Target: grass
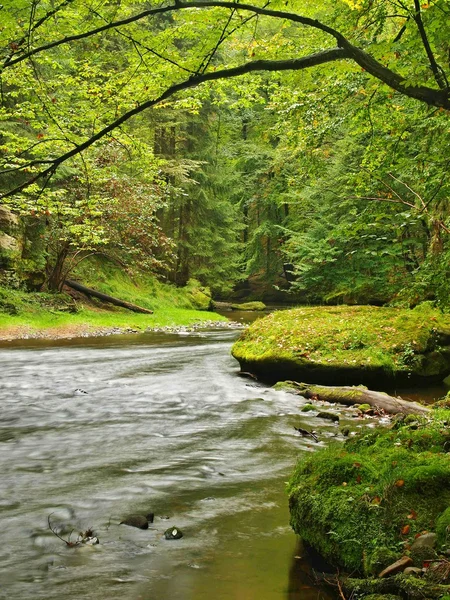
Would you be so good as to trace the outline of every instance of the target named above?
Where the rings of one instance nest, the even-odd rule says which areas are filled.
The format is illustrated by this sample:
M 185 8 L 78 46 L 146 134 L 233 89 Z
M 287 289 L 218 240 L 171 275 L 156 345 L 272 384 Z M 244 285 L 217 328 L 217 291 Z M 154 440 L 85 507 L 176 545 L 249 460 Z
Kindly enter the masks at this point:
M 447 524 L 450 501 L 450 457 L 446 452 L 450 437 L 447 425 L 450 419 L 450 410 L 438 410 L 429 417 L 406 416 L 391 428 L 361 433 L 344 444 L 332 446 L 300 461 L 289 484 L 291 523 L 296 532 L 336 566 L 373 575 L 402 555 L 407 553 L 416 536 L 426 531 L 434 531 L 438 525 L 441 543 L 449 548 L 450 540 L 442 535 L 443 523 Z M 413 560 L 421 567 L 422 557 L 413 555 Z
M 23 334 L 32 335 L 41 332 L 57 337 L 61 335 L 100 331 L 115 328 L 130 328 L 140 330 L 151 328 L 184 326 L 200 322 L 227 320 L 215 313 L 197 309 L 203 308 L 209 304 L 208 290 L 201 288 L 197 282 L 192 282 L 185 288 L 177 288 L 171 285 L 162 283 L 151 277 L 139 274 L 132 278 L 116 267 L 96 261 L 85 262 L 76 275 L 77 279 L 84 284 L 97 290 L 154 311 L 154 315 L 140 314 L 95 301 L 89 302 L 79 299 L 75 300 L 66 294 L 30 293 L 0 286 L 0 337 L 12 337 Z
M 289 362 L 293 365 L 329 368 L 345 368 L 362 367 L 368 369 L 383 369 L 386 373 L 417 372 L 430 376 L 450 369 L 450 360 L 444 355 L 439 355 L 440 344 L 450 344 L 450 315 L 444 315 L 426 305 L 412 310 L 366 306 L 314 307 L 305 307 L 274 313 L 256 322 L 243 333 L 233 348 L 233 354 L 240 362 L 262 364 Z M 436 351 L 429 361 L 424 356 Z

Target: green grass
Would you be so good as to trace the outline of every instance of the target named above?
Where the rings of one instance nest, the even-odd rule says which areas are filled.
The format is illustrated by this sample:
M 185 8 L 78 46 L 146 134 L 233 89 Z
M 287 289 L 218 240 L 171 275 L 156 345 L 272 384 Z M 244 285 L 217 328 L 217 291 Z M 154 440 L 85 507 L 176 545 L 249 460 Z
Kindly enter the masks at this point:
M 26 329 L 30 334 L 39 330 L 96 331 L 111 328 L 129 328 L 144 330 L 148 328 L 173 327 L 209 321 L 219 321 L 227 319 L 215 313 L 197 309 L 208 305 L 209 301 L 208 291 L 200 287 L 196 282 L 192 282 L 185 288 L 180 288 L 159 282 L 155 278 L 139 274 L 132 278 L 116 267 L 92 260 L 83 264 L 72 278 L 99 291 L 154 311 L 154 315 L 140 314 L 95 301 L 88 303 L 80 299 L 74 300 L 66 294 L 30 293 L 18 290 L 0 287 L 0 335 L 8 335 L 8 330 L 16 328 Z

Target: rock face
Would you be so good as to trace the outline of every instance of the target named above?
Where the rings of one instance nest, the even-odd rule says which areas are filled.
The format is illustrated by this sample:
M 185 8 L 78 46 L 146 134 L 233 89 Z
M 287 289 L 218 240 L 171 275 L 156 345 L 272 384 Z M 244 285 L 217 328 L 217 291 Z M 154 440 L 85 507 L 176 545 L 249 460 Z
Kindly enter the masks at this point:
M 18 217 L 7 208 L 3 206 L 0 206 L 0 269 L 12 269 L 20 258 L 22 250 L 22 242 L 20 238 L 20 223 Z

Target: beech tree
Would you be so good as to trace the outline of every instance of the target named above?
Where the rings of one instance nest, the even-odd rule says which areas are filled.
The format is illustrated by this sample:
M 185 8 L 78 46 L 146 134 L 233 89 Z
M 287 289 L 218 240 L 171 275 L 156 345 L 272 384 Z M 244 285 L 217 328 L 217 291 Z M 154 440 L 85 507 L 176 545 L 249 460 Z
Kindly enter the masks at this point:
M 8 146 L 2 145 L 2 199 L 14 196 L 27 189 L 36 192 L 46 187 L 56 171 L 120 128 L 134 116 L 174 98 L 178 102 L 191 102 L 185 92 L 212 81 L 227 80 L 257 72 L 299 71 L 342 62 L 362 70 L 397 93 L 438 109 L 448 110 L 450 106 L 448 79 L 449 2 L 442 0 L 421 5 L 419 0 L 367 0 L 363 2 L 344 1 L 334 9 L 330 3 L 324 2 L 314 9 L 297 0 L 280 3 L 249 4 L 214 0 L 184 1 L 153 6 L 137 2 L 82 4 L 76 0 L 65 0 L 56 6 L 49 2 L 6 0 L 1 10 L 3 20 L 1 73 L 2 79 L 3 121 L 30 123 L 27 114 L 41 121 L 52 122 L 61 130 L 62 139 L 42 140 L 26 146 L 10 136 Z M 79 110 L 76 86 L 83 79 L 84 94 L 102 104 L 101 117 L 96 116 L 82 132 L 73 126 Z M 72 70 L 71 81 L 60 82 L 69 92 L 57 116 L 52 106 L 60 103 L 56 93 L 59 70 Z M 80 55 L 80 48 L 96 49 L 95 55 L 83 56 L 84 70 L 75 62 Z M 24 86 L 37 82 L 34 97 L 28 96 Z M 104 69 L 113 56 L 115 62 L 113 75 Z M 20 108 L 18 114 L 11 108 L 15 100 Z M 313 12 L 323 13 L 320 20 Z

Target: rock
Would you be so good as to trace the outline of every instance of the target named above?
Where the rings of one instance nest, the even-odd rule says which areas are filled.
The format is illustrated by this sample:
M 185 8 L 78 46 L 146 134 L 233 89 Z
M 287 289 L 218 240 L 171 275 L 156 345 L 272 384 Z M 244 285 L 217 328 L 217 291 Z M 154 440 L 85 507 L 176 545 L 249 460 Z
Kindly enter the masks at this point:
M 420 548 L 427 548 L 434 549 L 436 544 L 437 536 L 435 533 L 426 533 L 415 539 L 411 546 L 411 552 L 415 551 Z
M 403 571 L 404 575 L 410 575 L 421 576 L 423 573 L 422 569 L 417 567 L 410 567 L 412 566 L 408 567 Z
M 19 227 L 19 218 L 7 208 L 4 206 L 0 206 L 0 231 L 4 232 L 8 234 L 14 233 Z
M 144 515 L 133 514 L 132 515 L 128 515 L 125 519 L 120 522 L 120 524 L 124 524 L 130 526 L 142 529 L 144 530 L 147 529 L 149 524 L 147 519 Z
M 385 568 L 384 570 L 379 573 L 378 578 L 384 578 L 389 577 L 398 573 L 403 572 L 405 568 L 410 566 L 413 564 L 413 560 L 407 556 L 402 556 L 399 560 Z
M 154 521 L 154 513 L 148 513 L 146 516 L 147 520 L 149 523 L 153 523 Z
M 339 416 L 333 413 L 331 413 L 326 411 L 322 411 L 317 414 L 317 417 L 335 422 L 339 422 Z
M 171 527 L 164 532 L 165 539 L 168 540 L 180 539 L 184 536 L 182 532 L 179 528 L 175 527 Z
M 301 408 L 301 412 L 308 412 L 317 410 L 317 408 L 311 404 L 306 404 Z

